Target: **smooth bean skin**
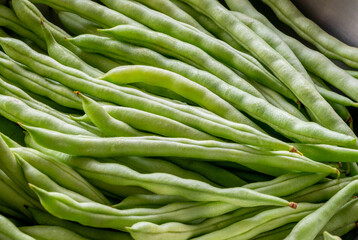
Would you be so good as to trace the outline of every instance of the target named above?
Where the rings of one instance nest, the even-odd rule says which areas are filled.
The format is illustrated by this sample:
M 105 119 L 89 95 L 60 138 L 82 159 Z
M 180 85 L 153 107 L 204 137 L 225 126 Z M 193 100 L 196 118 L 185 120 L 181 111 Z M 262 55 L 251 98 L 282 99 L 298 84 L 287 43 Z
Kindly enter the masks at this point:
M 221 146 L 221 142 L 210 141 L 214 144 L 214 147 L 205 147 L 206 141 L 198 141 L 194 140 L 183 142 L 186 139 L 172 140 L 167 138 L 155 137 L 144 139 L 147 137 L 115 138 L 106 138 L 76 137 L 44 129 L 22 125 L 30 134 L 38 144 L 51 149 L 74 155 L 98 157 L 106 157 L 132 155 L 141 156 L 151 156 L 199 158 L 207 160 L 231 161 L 241 163 L 248 165 L 252 164 L 257 165 L 266 165 L 283 169 L 295 170 L 306 172 L 316 172 L 337 173 L 337 169 L 331 167 L 311 160 L 293 153 L 288 154 L 277 152 L 268 152 L 262 155 L 235 149 L 215 147 L 216 142 Z M 228 144 L 236 148 L 241 148 L 240 144 Z M 200 144 L 195 146 L 193 143 Z M 61 144 L 58 143 L 61 138 Z
M 335 213 L 339 211 L 339 208 L 343 206 L 358 190 L 358 180 L 354 180 L 356 181 L 351 182 L 336 194 L 330 199 L 321 207 L 317 210 L 303 219 L 295 226 L 291 232 L 284 240 L 295 239 L 308 239 L 306 240 L 314 239 L 324 226 Z
M 7 28 L 15 32 L 21 36 L 27 39 L 29 39 L 37 45 L 40 49 L 45 50 L 46 48 L 46 44 L 42 39 L 37 36 L 29 29 L 24 26 L 24 25 L 18 18 L 12 10 L 3 5 L 0 5 L 0 26 L 6 27 Z
M 111 69 L 120 65 L 116 62 L 112 60 L 102 56 L 98 54 L 91 54 L 83 52 L 83 51 L 67 41 L 66 41 L 64 37 L 68 38 L 72 37 L 63 30 L 46 19 L 33 3 L 27 0 L 16 0 L 12 2 L 12 6 L 16 14 L 23 23 L 24 24 L 40 37 L 44 39 L 43 32 L 41 28 L 40 21 L 41 20 L 48 24 L 50 27 L 51 32 L 54 36 L 57 42 L 59 43 L 77 55 L 82 59 L 91 65 L 105 72 Z M 80 5 L 82 1 L 80 0 Z
M 295 6 L 292 2 L 285 0 L 274 1 L 270 0 L 263 0 L 263 2 L 269 6 L 275 13 L 279 19 L 289 26 L 297 33 L 303 38 L 308 41 L 314 45 L 323 53 L 329 57 L 340 60 L 352 67 L 357 68 L 358 66 L 358 59 L 355 54 L 358 54 L 358 49 L 354 47 L 348 45 L 340 41 L 331 35 L 330 35 L 312 21 L 304 16 Z
M 11 151 L 22 157 L 24 159 L 30 164 L 39 170 L 44 173 L 56 182 L 63 187 L 69 189 L 82 195 L 96 202 L 109 205 L 110 203 L 103 195 L 102 193 L 95 188 L 90 184 L 74 170 L 68 166 L 64 164 L 49 156 L 30 148 L 23 148 L 12 148 Z
M 19 230 L 26 234 L 33 237 L 38 240 L 61 240 L 65 239 L 78 240 L 90 240 L 87 238 L 85 238 L 67 229 L 61 227 L 55 226 L 40 225 L 36 225 L 34 226 L 30 226 L 20 227 Z
M 250 52 L 261 60 L 267 67 L 271 69 L 276 76 L 290 89 L 305 106 L 313 112 L 320 124 L 330 129 L 338 132 L 347 134 L 351 136 L 355 136 L 351 130 L 335 112 L 332 108 L 309 82 L 306 78 L 305 78 L 279 54 L 264 41 L 226 9 L 218 2 L 209 0 L 191 1 L 193 0 L 185 0 L 185 2 L 205 13 L 209 16 L 234 37 L 237 41 L 245 46 Z
M 52 215 L 44 211 L 37 209 L 33 208 L 29 208 L 32 215 L 37 223 L 43 225 L 50 225 L 62 227 L 70 230 L 82 236 L 89 238 L 89 239 L 100 240 L 106 239 L 107 240 L 131 240 L 132 238 L 126 233 L 109 229 L 104 229 L 87 227 L 74 222 L 70 221 L 63 220 Z
M 177 202 L 181 202 L 190 201 L 186 199 L 178 196 L 165 195 L 153 194 L 139 194 L 135 195 L 132 195 L 124 199 L 119 203 L 113 206 L 119 209 L 125 209 L 139 207 L 158 207 L 172 203 Z
M 35 240 L 35 238 L 33 238 L 30 236 L 26 234 L 21 232 L 12 222 L 5 217 L 1 215 L 0 216 L 0 229 L 1 239 L 8 240 Z
M 277 208 L 261 212 L 254 216 L 250 218 L 244 219 L 231 225 L 216 231 L 194 238 L 196 240 L 211 240 L 218 239 L 216 240 L 227 239 L 249 239 L 261 233 L 284 225 L 291 222 L 294 222 L 301 219 L 313 211 L 320 207 L 320 204 L 303 203 L 298 205 L 297 209 L 289 209 Z
M 289 137 L 297 140 L 301 142 L 313 142 L 315 138 L 319 138 L 317 137 L 327 130 L 317 129 L 318 125 L 301 121 L 286 112 L 274 107 L 266 101 L 253 97 L 238 89 L 224 87 L 222 84 L 215 84 L 216 90 L 210 89 L 216 92 L 225 99 L 235 104 L 234 105 L 239 109 L 249 114 L 255 118 L 266 123 L 279 132 Z M 131 50 L 125 55 L 133 55 L 132 49 L 135 50 L 129 45 L 121 44 L 117 41 L 112 40 L 101 37 L 84 35 L 73 39 L 73 42 L 87 50 L 96 51 L 101 47 L 101 52 L 106 54 L 115 55 L 117 51 L 120 52 Z M 327 136 L 321 138 L 315 143 L 321 143 L 326 141 L 331 138 Z M 144 48 L 140 51 L 136 51 L 135 57 L 138 54 L 143 54 L 142 57 L 146 57 L 143 53 Z M 187 76 L 190 79 L 194 80 L 194 78 Z M 219 90 L 223 92 L 219 94 Z M 90 48 L 85 47 L 90 45 Z M 205 85 L 202 82 L 201 85 Z
M 170 56 L 178 59 L 186 63 L 211 73 L 219 78 L 223 81 L 252 95 L 261 98 L 263 96 L 249 83 L 239 76 L 232 70 L 223 64 L 213 58 L 204 51 L 193 45 L 179 40 L 165 34 L 152 31 L 133 26 L 127 26 L 119 26 L 109 29 L 99 30 L 99 31 L 107 34 L 121 41 L 127 42 L 135 45 L 148 48 L 161 54 L 166 56 Z
M 337 66 L 330 60 L 321 53 L 311 49 L 307 47 L 303 44 L 297 40 L 283 33 L 276 28 L 265 16 L 260 13 L 253 7 L 249 1 L 245 0 L 234 1 L 230 0 L 225 0 L 225 1 L 231 10 L 238 11 L 258 20 L 274 31 L 280 38 L 284 40 L 304 66 L 307 70 L 326 81 L 340 90 L 355 101 L 358 101 L 357 95 L 358 83 L 355 78 L 348 73 L 344 70 Z
M 96 24 L 73 13 L 65 11 L 59 11 L 58 14 L 59 19 L 64 26 L 67 30 L 76 36 L 77 35 L 86 34 L 90 33 L 91 34 L 101 34 L 96 30 L 100 28 L 102 28 L 97 24 Z
M 94 124 L 96 126 L 109 137 L 128 136 L 143 136 L 148 135 L 137 130 L 133 128 L 128 124 L 124 122 L 118 120 L 111 117 L 101 105 L 94 100 L 78 92 L 75 93 L 81 98 L 84 111 Z
M 163 69 L 153 67 L 136 65 L 137 66 L 121 66 L 110 71 L 100 78 L 116 84 L 125 84 L 137 82 L 143 82 L 152 85 L 167 88 L 192 101 L 202 106 L 216 114 L 222 117 L 230 120 L 237 119 L 241 119 L 241 113 L 236 110 L 233 106 L 203 86 L 199 85 L 180 75 Z
M 135 4 L 130 1 L 124 1 L 102 0 L 103 3 L 109 7 L 130 17 L 156 31 L 164 33 L 188 43 L 198 46 L 217 59 L 226 64 L 242 72 L 253 79 L 263 83 L 266 82 L 269 86 L 274 81 L 276 81 L 275 77 L 271 74 L 254 58 L 249 55 L 232 48 L 231 46 L 225 43 L 207 35 L 188 25 L 184 24 L 162 14 L 156 12 L 139 4 Z M 291 92 L 287 91 L 283 94 L 292 99 L 296 100 L 295 96 L 293 96 Z M 139 19 L 138 16 L 142 16 Z
M 47 24 L 42 21 L 41 20 L 41 24 L 44 35 L 45 40 L 47 45 L 47 49 L 48 55 L 64 65 L 67 66 L 77 69 L 84 72 L 90 76 L 94 77 L 98 77 L 102 75 L 104 73 L 99 70 L 95 68 L 94 68 L 86 63 L 80 58 L 72 52 L 63 46 L 58 43 L 52 34 Z

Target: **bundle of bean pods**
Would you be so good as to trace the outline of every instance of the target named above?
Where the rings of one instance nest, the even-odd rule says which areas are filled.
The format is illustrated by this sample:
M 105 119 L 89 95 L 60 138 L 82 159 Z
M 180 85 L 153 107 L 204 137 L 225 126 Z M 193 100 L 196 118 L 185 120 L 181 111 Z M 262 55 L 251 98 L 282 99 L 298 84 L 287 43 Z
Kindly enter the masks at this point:
M 358 107 L 358 72 L 338 67 L 331 59 L 339 60 L 352 69 L 358 68 L 358 49 L 346 45 L 328 34 L 307 18 L 288 0 L 262 0 L 281 20 L 314 46 L 310 48 L 279 30 L 247 0 L 99 0 L 13 0 L 0 2 L 0 114 L 24 133 L 20 140 L 13 134 L 0 133 L 0 240 L 80 240 L 87 239 L 102 240 L 127 239 L 150 240 L 224 240 L 228 239 L 289 240 L 337 239 L 355 237 L 358 217 L 358 167 L 358 146 L 351 116 L 347 108 Z

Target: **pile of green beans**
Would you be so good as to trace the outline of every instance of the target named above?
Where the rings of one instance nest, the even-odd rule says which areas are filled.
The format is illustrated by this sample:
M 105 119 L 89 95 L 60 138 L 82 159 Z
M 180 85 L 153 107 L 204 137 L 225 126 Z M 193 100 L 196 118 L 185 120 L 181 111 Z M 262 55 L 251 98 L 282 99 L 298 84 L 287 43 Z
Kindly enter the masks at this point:
M 354 69 L 358 67 L 357 49 L 338 41 L 300 13 L 289 0 L 263 0 L 281 20 L 318 49 L 314 50 L 279 30 L 247 0 L 227 0 L 223 1 L 211 0 L 0 0 L 0 239 L 9 240 L 104 240 L 185 240 L 189 239 L 206 240 L 266 240 L 295 239 L 300 240 L 345 239 L 357 233 L 358 201 L 354 196 L 358 194 L 358 144 L 350 109 L 358 107 L 358 71 L 342 69 L 329 58 L 341 61 Z

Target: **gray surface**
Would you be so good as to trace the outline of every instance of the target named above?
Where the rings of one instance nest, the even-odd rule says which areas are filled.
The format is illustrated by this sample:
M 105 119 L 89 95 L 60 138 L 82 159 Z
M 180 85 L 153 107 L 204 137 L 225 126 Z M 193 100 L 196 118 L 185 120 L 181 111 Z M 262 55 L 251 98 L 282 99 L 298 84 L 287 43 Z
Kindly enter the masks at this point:
M 358 1 L 356 0 L 294 0 L 295 5 L 308 17 L 314 21 L 318 24 L 328 32 L 344 42 L 351 45 L 358 47 Z

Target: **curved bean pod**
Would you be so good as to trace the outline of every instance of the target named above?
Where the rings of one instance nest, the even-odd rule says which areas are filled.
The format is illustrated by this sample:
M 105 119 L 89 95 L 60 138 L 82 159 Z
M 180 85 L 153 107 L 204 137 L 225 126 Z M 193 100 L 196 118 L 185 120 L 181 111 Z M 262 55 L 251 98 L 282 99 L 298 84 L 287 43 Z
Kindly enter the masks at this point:
M 321 53 L 311 49 L 307 47 L 303 44 L 297 40 L 283 33 L 276 28 L 265 16 L 260 13 L 253 7 L 249 1 L 245 0 L 234 1 L 230 0 L 225 0 L 230 9 L 244 13 L 249 16 L 258 20 L 274 31 L 280 38 L 284 40 L 304 66 L 308 71 L 313 73 L 317 76 L 328 82 L 332 85 L 339 89 L 348 96 L 354 100 L 358 102 L 358 83 L 355 78 L 336 65 Z
M 121 136 L 144 136 L 148 134 L 138 131 L 126 123 L 118 120 L 110 116 L 100 104 L 78 92 L 74 92 L 81 98 L 83 108 L 85 112 L 89 117 L 94 124 L 96 126 L 103 132 L 108 136 L 112 137 Z
M 41 30 L 40 20 L 43 20 L 49 27 L 56 41 L 77 55 L 92 66 L 93 66 L 105 72 L 111 69 L 120 65 L 114 61 L 98 54 L 92 54 L 86 53 L 82 51 L 78 48 L 64 39 L 64 37 L 71 37 L 67 33 L 57 26 L 50 22 L 46 20 L 40 11 L 30 1 L 26 0 L 15 0 L 11 2 L 16 14 L 22 22 L 26 25 L 35 33 L 40 37 L 44 38 L 42 28 Z
M 266 4 L 273 10 L 279 19 L 288 25 L 297 33 L 303 38 L 308 41 L 314 45 L 322 52 L 326 55 L 332 58 L 337 59 L 342 61 L 348 65 L 357 68 L 358 66 L 358 57 L 355 56 L 358 54 L 358 49 L 354 47 L 349 46 L 330 35 L 322 29 L 316 24 L 312 21 L 307 18 L 295 7 L 293 3 L 287 0 L 271 1 L 273 0 L 261 0 Z
M 75 35 L 88 34 L 88 33 L 96 35 L 97 34 L 101 34 L 96 30 L 102 27 L 96 24 L 73 13 L 64 11 L 59 11 L 58 14 L 59 19 L 64 26 L 67 30 Z
M 0 132 L 0 138 L 2 138 L 2 140 L 6 143 L 9 148 L 12 148 L 23 147 L 15 141 L 11 139 L 11 138 Z
M 323 130 L 320 126 L 310 123 L 305 123 L 285 112 L 275 107 L 263 100 L 254 97 L 238 89 L 225 87 L 222 83 L 218 84 L 214 83 L 216 90 L 211 90 L 216 92 L 225 99 L 235 104 L 236 107 L 248 113 L 257 119 L 268 124 L 276 130 L 284 134 L 301 142 L 312 142 L 327 130 Z M 145 49 L 138 50 L 134 55 L 132 51 L 136 50 L 131 45 L 117 42 L 117 41 L 102 37 L 84 35 L 73 39 L 74 43 L 88 50 L 85 46 L 89 46 L 90 51 L 98 51 L 99 48 L 102 53 L 107 55 L 116 56 L 116 52 L 124 52 L 130 50 L 125 56 L 141 56 L 141 58 L 146 58 L 151 54 L 147 49 L 147 54 L 143 54 Z M 324 133 L 325 137 L 320 137 L 320 141 L 315 141 L 315 143 L 321 143 L 326 141 L 331 138 Z M 187 75 L 187 78 L 197 81 L 196 79 L 208 80 L 208 78 L 193 78 Z M 181 62 L 173 62 L 173 66 L 179 65 Z M 205 82 L 205 84 L 201 82 L 201 85 L 208 86 L 209 82 Z M 220 95 L 218 91 L 222 92 Z M 333 138 L 337 140 L 337 137 Z
M 173 57 L 193 66 L 211 73 L 219 78 L 223 81 L 252 95 L 261 98 L 262 96 L 252 85 L 236 74 L 229 68 L 220 62 L 216 60 L 204 51 L 195 46 L 164 34 L 134 26 L 125 25 L 121 25 L 110 29 L 99 29 L 99 31 L 110 35 L 119 40 L 143 47 L 151 49 L 161 54 Z M 276 86 L 275 82 L 272 83 L 276 89 L 282 89 Z
M 46 43 L 29 29 L 25 27 L 12 10 L 3 5 L 0 5 L 0 26 L 4 26 L 4 27 L 8 28 L 21 36 L 26 37 L 24 38 L 29 39 L 39 46 L 42 50 L 46 50 Z
M 5 216 L 0 215 L 0 231 L 1 239 L 8 240 L 36 240 L 36 239 L 20 231 L 11 221 L 4 217 Z
M 50 225 L 59 226 L 70 230 L 82 236 L 95 240 L 104 240 L 102 239 L 111 240 L 132 240 L 132 238 L 126 233 L 118 231 L 107 229 L 93 228 L 81 225 L 77 223 L 69 221 L 63 220 L 45 212 L 34 208 L 29 208 L 32 215 L 37 223 L 43 225 Z
M 96 202 L 109 205 L 110 203 L 103 195 L 102 193 L 95 188 L 90 184 L 74 170 L 68 166 L 60 162 L 53 158 L 35 150 L 30 148 L 25 148 L 12 148 L 11 151 L 22 157 L 24 159 L 30 164 L 40 171 L 44 173 L 52 179 L 57 183 L 63 187 L 69 189 L 82 195 Z
M 167 156 L 196 158 L 208 160 L 231 161 L 245 164 L 268 165 L 275 167 L 306 172 L 316 172 L 337 173 L 337 169 L 331 167 L 308 159 L 293 153 L 289 154 L 290 155 L 271 152 L 260 154 L 251 153 L 242 150 L 218 147 L 205 147 L 205 142 L 192 140 L 187 143 L 182 143 L 180 138 L 176 141 L 166 138 L 156 137 L 147 139 L 139 137 L 123 138 L 94 138 L 87 136 L 83 137 L 63 134 L 44 129 L 21 125 L 27 130 L 37 143 L 45 147 L 55 150 L 59 150 L 66 153 L 75 155 L 103 157 L 132 155 L 141 156 Z M 228 144 L 232 146 L 240 147 L 242 145 L 236 144 Z M 216 143 L 214 140 L 210 143 Z M 197 143 L 197 146 L 191 143 Z M 219 145 L 223 143 L 217 142 Z
M 259 234 L 276 228 L 284 225 L 291 222 L 295 222 L 301 219 L 309 214 L 313 211 L 320 207 L 320 204 L 301 203 L 296 210 L 290 209 L 278 208 L 264 211 L 250 218 L 242 220 L 231 225 L 216 231 L 194 238 L 192 239 L 199 240 L 213 240 L 232 239 L 239 240 L 249 239 Z
M 171 36 L 199 47 L 222 62 L 242 72 L 246 75 L 253 79 L 269 85 L 278 80 L 270 73 L 254 58 L 233 48 L 229 45 L 205 34 L 190 26 L 185 25 L 171 18 L 145 7 L 130 1 L 124 1 L 102 0 L 103 3 L 109 7 L 130 17 L 156 31 L 165 33 Z M 286 91 L 283 88 L 283 94 L 289 98 L 296 100 L 296 98 L 290 91 Z M 138 16 L 142 16 L 139 19 Z
M 297 97 L 316 117 L 322 125 L 332 130 L 353 136 L 355 136 L 352 131 L 336 113 L 333 109 L 316 90 L 312 84 L 305 78 L 279 54 L 264 41 L 226 9 L 219 3 L 215 1 L 207 0 L 194 1 L 192 0 L 183 0 L 187 3 L 209 16 L 234 37 L 239 43 L 244 45 L 248 50 L 270 68 L 273 72 Z
M 358 180 L 355 180 L 347 185 L 330 199 L 321 207 L 317 210 L 304 218 L 295 226 L 291 232 L 284 240 L 295 239 L 302 239 L 313 240 L 321 230 L 327 223 L 335 213 L 339 211 L 339 208 L 343 206 L 358 190 Z
M 138 194 L 136 195 L 132 195 L 124 199 L 119 203 L 113 206 L 114 207 L 120 209 L 125 209 L 142 207 L 157 207 L 162 206 L 176 202 L 181 202 L 190 201 L 186 199 L 178 196 L 165 195 L 151 194 Z
M 61 240 L 65 239 L 78 240 L 90 240 L 87 238 L 85 238 L 67 229 L 61 227 L 55 226 L 40 225 L 36 225 L 34 226 L 30 226 L 20 227 L 19 230 L 24 233 L 38 240 Z
M 151 85 L 167 88 L 207 109 L 220 116 L 227 119 L 234 119 L 238 117 L 231 117 L 231 114 L 236 116 L 237 111 L 233 106 L 206 88 L 178 74 L 158 68 L 146 66 L 134 65 L 132 66 L 122 66 L 111 70 L 101 77 L 101 79 L 117 84 L 121 85 L 130 83 L 141 82 Z
M 77 69 L 84 72 L 90 76 L 94 77 L 98 77 L 104 74 L 100 71 L 98 69 L 94 68 L 86 63 L 80 58 L 72 52 L 63 46 L 57 43 L 57 42 L 46 24 L 42 21 L 40 21 L 43 30 L 44 36 L 46 42 L 48 55 L 64 65 L 67 66 Z

